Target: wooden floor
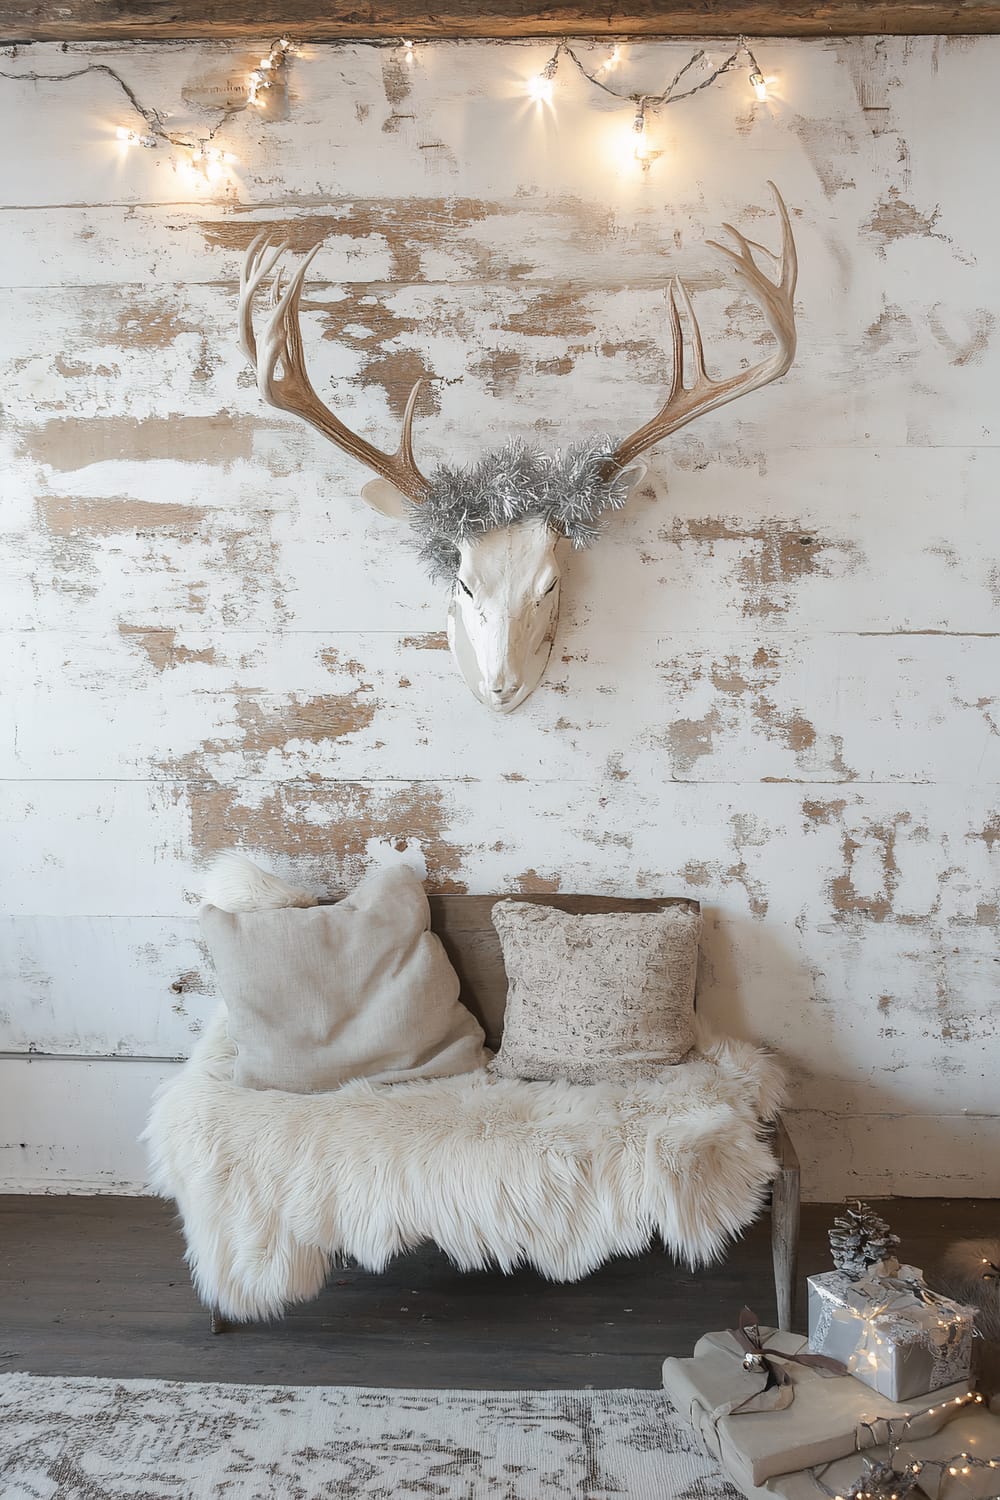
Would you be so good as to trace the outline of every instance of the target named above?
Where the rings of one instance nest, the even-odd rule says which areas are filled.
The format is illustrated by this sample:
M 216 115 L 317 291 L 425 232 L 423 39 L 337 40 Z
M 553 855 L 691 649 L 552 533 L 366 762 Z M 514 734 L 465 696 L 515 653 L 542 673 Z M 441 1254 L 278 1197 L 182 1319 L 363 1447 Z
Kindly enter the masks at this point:
M 774 1314 L 767 1222 L 755 1226 L 722 1266 L 693 1275 L 673 1267 L 661 1253 L 609 1265 L 584 1282 L 570 1286 L 550 1285 L 534 1275 L 459 1274 L 432 1249 L 399 1260 L 380 1278 L 353 1269 L 338 1273 L 318 1301 L 294 1310 L 279 1325 L 242 1327 L 213 1338 L 188 1282 L 179 1230 L 169 1207 L 154 1199 L 0 1197 L 0 1371 L 224 1381 L 473 1388 L 657 1387 L 664 1356 L 688 1353 L 702 1331 L 733 1325 L 743 1302 L 768 1321 Z M 998 1233 L 1000 1202 L 896 1200 L 881 1209 L 902 1237 L 906 1258 L 929 1272 L 950 1239 Z M 804 1210 L 802 1265 L 808 1272 L 828 1267 L 825 1234 L 835 1208 L 813 1204 Z

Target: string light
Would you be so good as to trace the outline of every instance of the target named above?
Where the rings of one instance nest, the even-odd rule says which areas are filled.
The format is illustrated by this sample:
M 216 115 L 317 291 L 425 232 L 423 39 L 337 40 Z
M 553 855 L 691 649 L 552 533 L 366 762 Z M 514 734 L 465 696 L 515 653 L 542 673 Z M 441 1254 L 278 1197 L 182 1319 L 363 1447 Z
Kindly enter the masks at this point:
M 228 108 L 205 137 L 192 139 L 166 128 L 167 114 L 143 105 L 125 79 L 109 64 L 93 63 L 66 73 L 44 74 L 33 71 L 18 73 L 0 70 L 0 77 L 14 81 L 66 81 L 92 72 L 108 75 L 122 91 L 145 128 L 116 127 L 115 136 L 125 151 L 135 144 L 151 150 L 162 144 L 190 152 L 190 165 L 212 182 L 223 178 L 225 166 L 237 158 L 209 145 L 232 115 L 251 106 L 266 107 L 269 92 L 275 88 L 295 46 L 289 37 L 282 35 L 247 73 L 246 102 Z M 703 48 L 693 53 L 659 94 L 643 94 L 614 88 L 598 75 L 611 73 L 622 60 L 622 48 L 617 45 L 594 73 L 589 72 L 568 42 L 561 39 L 540 73 L 526 82 L 526 93 L 539 105 L 552 106 L 554 84 L 561 56 L 567 56 L 583 78 L 616 100 L 631 107 L 633 115 L 628 154 L 646 170 L 654 153 L 649 152 L 648 113 L 687 99 L 711 86 L 745 58 L 750 67 L 749 80 L 758 101 L 767 99 L 767 81 L 745 37 L 740 36 L 732 53 L 698 82 L 678 91 L 680 83 L 707 57 Z M 412 65 L 415 56 L 413 40 L 400 39 L 406 61 Z M 987 1277 L 998 1269 L 985 1261 Z
M 528 81 L 528 92 L 533 101 L 538 104 L 551 105 L 553 93 L 553 82 L 557 71 L 560 47 L 556 51 L 539 74 Z
M 635 159 L 645 166 L 648 165 L 648 147 L 646 137 L 645 99 L 638 102 L 632 128 L 636 138 L 634 149 Z
M 896 1468 L 896 1460 L 901 1445 L 910 1435 L 909 1429 L 923 1417 L 930 1418 L 935 1412 L 946 1413 L 943 1421 L 948 1422 L 952 1406 L 981 1405 L 984 1400 L 982 1393 L 970 1390 L 963 1396 L 955 1397 L 938 1407 L 927 1408 L 924 1413 L 908 1414 L 901 1419 L 875 1417 L 860 1424 L 869 1429 L 875 1441 L 874 1426 L 884 1424 L 888 1434 L 889 1455 L 885 1463 L 865 1460 L 863 1476 L 850 1489 L 846 1496 L 831 1489 L 823 1482 L 822 1473 L 827 1466 L 810 1471 L 817 1485 L 831 1500 L 903 1500 L 915 1488 L 918 1476 L 928 1470 L 936 1470 L 938 1477 L 935 1493 L 940 1493 L 943 1477 L 968 1477 L 974 1469 L 1000 1469 L 1000 1458 L 979 1458 L 967 1452 L 961 1452 L 942 1459 L 922 1457 Z M 993 1495 L 988 1500 L 1000 1500 L 1000 1496 Z
M 282 37 L 273 43 L 267 57 L 261 58 L 258 67 L 250 71 L 248 79 L 248 103 L 262 105 L 266 102 L 265 92 L 272 87 L 278 74 L 282 68 L 292 44 L 287 37 Z
M 94 63 L 63 73 L 48 74 L 35 71 L 16 73 L 0 69 L 0 78 L 16 81 L 64 82 L 90 73 L 102 73 L 113 80 L 146 128 L 140 130 L 120 124 L 115 130 L 115 137 L 125 152 L 135 145 L 155 150 L 161 143 L 189 153 L 190 166 L 208 181 L 216 182 L 225 176 L 226 166 L 238 160 L 234 155 L 210 146 L 217 133 L 230 118 L 253 104 L 263 105 L 265 92 L 274 86 L 294 47 L 290 38 L 282 37 L 272 44 L 269 52 L 247 76 L 247 101 L 226 108 L 221 117 L 205 137 L 194 139 L 167 128 L 168 114 L 143 104 L 126 80 L 108 64 Z
M 695 52 L 659 94 L 642 94 L 615 89 L 600 76 L 612 71 L 621 60 L 621 49 L 616 45 L 611 55 L 591 73 L 568 42 L 561 40 L 543 69 L 526 83 L 527 95 L 537 103 L 552 104 L 553 83 L 561 56 L 568 57 L 583 78 L 612 97 L 632 106 L 634 110 L 633 128 L 635 135 L 631 153 L 644 167 L 648 165 L 647 112 L 689 98 L 707 88 L 745 59 L 750 68 L 749 81 L 757 99 L 762 102 L 767 100 L 767 81 L 745 37 L 740 36 L 734 51 L 706 77 L 681 92 L 675 92 L 682 79 L 706 57 L 704 49 Z
M 154 149 L 157 144 L 156 136 L 149 132 L 141 133 L 123 126 L 119 126 L 116 131 L 116 137 L 126 147 L 133 144 L 138 144 L 148 149 Z

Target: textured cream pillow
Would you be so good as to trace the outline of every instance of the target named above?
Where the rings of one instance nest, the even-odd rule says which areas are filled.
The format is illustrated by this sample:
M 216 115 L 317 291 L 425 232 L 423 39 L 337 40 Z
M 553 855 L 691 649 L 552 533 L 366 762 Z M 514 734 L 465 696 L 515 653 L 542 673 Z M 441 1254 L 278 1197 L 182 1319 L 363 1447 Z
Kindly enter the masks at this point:
M 421 881 L 410 868 L 398 864 L 371 876 L 337 904 L 310 908 L 229 912 L 207 904 L 200 919 L 228 1009 L 228 1028 L 237 1050 L 233 1081 L 246 1087 L 308 1093 L 327 1091 L 360 1076 L 379 1083 L 456 1075 L 486 1066 L 483 1029 L 459 1000 L 459 981 L 437 936 L 430 931 L 430 909 Z
M 628 1082 L 651 1077 L 685 1058 L 694 1045 L 694 997 L 701 915 L 679 905 L 659 911 L 575 915 L 539 904 L 500 901 L 491 911 L 500 938 L 509 987 L 502 1042 L 493 1070 L 502 1076 L 541 1080 L 560 1079 L 575 1083 Z

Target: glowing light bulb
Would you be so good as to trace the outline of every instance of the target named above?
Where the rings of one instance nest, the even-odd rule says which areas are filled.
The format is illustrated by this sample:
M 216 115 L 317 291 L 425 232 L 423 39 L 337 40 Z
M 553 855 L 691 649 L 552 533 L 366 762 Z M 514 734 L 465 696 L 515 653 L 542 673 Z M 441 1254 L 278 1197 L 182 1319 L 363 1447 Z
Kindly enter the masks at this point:
M 133 142 L 135 138 L 134 132 L 123 126 L 119 126 L 116 131 L 116 136 L 118 140 L 124 143 L 129 144 Z
M 757 67 L 749 74 L 749 81 L 754 91 L 756 99 L 760 102 L 765 102 L 767 99 L 767 86 L 766 79 Z
M 637 161 L 644 163 L 648 157 L 648 148 L 646 134 L 645 101 L 640 101 L 637 106 L 632 128 L 635 136 L 634 156 Z
M 529 97 L 537 104 L 551 104 L 553 93 L 553 84 L 552 79 L 540 74 L 528 81 L 527 90 Z
M 536 77 L 528 81 L 527 88 L 529 96 L 538 104 L 550 105 L 552 101 L 553 83 L 558 67 L 559 53 L 558 48 L 541 71 Z

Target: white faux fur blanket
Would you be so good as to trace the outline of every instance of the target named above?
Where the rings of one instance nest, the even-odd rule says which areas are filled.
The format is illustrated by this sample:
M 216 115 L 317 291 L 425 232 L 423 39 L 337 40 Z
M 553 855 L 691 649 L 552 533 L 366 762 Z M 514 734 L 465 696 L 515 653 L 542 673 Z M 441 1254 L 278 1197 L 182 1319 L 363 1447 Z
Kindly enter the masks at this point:
M 245 1089 L 231 1084 L 233 1051 L 222 1006 L 189 1061 L 156 1099 L 147 1130 L 154 1188 L 180 1206 L 194 1282 L 201 1298 L 234 1319 L 266 1318 L 318 1293 L 338 1256 L 378 1271 L 397 1253 L 432 1240 L 461 1268 L 530 1264 L 552 1280 L 578 1280 L 612 1256 L 639 1254 L 658 1236 L 674 1256 L 693 1266 L 719 1258 L 727 1241 L 755 1217 L 776 1165 L 757 1123 L 778 1108 L 781 1078 L 772 1058 L 744 1043 L 720 1042 L 651 1083 L 587 1086 L 494 1079 L 486 1073 L 376 1087 L 359 1079 L 330 1094 L 302 1095 Z
M 719 1258 L 728 1240 L 755 1218 L 776 1168 L 759 1123 L 780 1107 L 781 1073 L 772 1056 L 743 1042 L 702 1040 L 699 1054 L 648 1082 L 589 1086 L 496 1079 L 486 1072 L 385 1086 L 356 1080 L 329 1094 L 303 1095 L 238 1087 L 231 1082 L 234 1053 L 222 1005 L 183 1069 L 157 1095 L 146 1131 L 154 1189 L 179 1204 L 194 1283 L 203 1300 L 236 1321 L 276 1316 L 290 1303 L 317 1295 L 338 1257 L 380 1272 L 394 1255 L 433 1241 L 462 1269 L 529 1264 L 551 1280 L 579 1280 L 612 1256 L 640 1254 L 655 1239 L 692 1267 Z M 278 904 L 273 892 L 258 904 Z

